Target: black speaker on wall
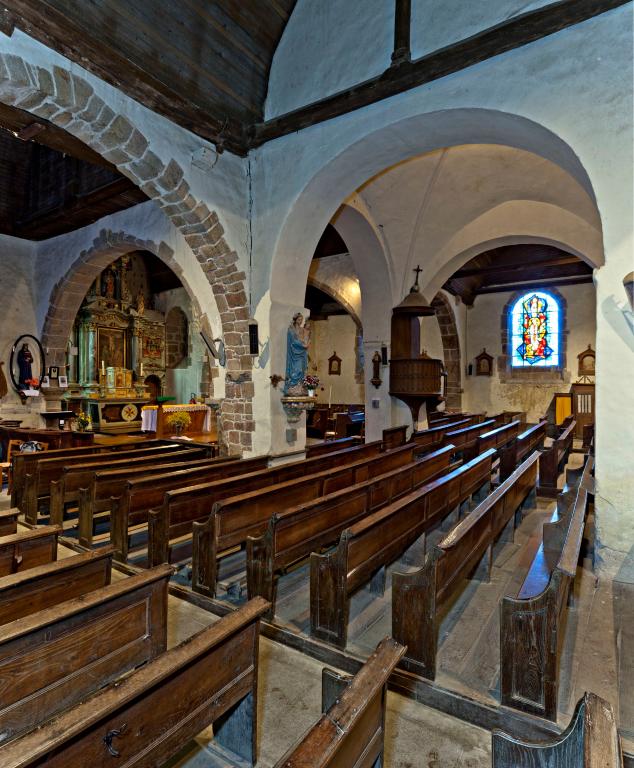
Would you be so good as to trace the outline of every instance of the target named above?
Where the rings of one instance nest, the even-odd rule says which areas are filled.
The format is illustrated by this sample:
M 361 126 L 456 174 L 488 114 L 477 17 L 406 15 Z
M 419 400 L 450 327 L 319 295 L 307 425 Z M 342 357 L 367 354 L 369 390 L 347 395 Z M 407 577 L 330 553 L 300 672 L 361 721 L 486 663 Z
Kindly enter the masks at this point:
M 257 322 L 253 321 L 249 321 L 248 327 L 249 333 L 249 355 L 259 355 L 259 339 L 258 326 Z
M 382 365 L 388 365 L 388 351 L 387 346 L 382 346 L 381 349 L 381 359 Z

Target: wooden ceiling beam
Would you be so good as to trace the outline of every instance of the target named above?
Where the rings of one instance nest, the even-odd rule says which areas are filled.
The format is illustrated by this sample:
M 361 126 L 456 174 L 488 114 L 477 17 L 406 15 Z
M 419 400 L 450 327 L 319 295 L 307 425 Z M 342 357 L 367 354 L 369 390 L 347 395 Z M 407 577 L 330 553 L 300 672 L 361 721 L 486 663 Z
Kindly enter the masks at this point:
M 218 117 L 208 114 L 196 105 L 191 104 L 183 94 L 174 92 L 154 77 L 153 73 L 147 72 L 110 47 L 88 37 L 78 24 L 58 11 L 45 0 L 9 0 L 4 5 L 14 24 L 27 34 L 89 70 L 105 81 L 126 92 L 149 108 L 193 132 L 242 156 L 246 154 L 245 130 L 243 123 L 229 116 Z
M 526 45 L 630 2 L 630 0 L 561 0 L 525 13 L 483 31 L 471 37 L 411 62 L 403 62 L 399 66 L 390 68 L 380 76 L 284 115 L 262 123 L 256 123 L 250 130 L 250 146 L 254 148 L 266 142 L 353 111 L 467 68 L 486 60 Z
M 494 275 L 511 272 L 520 272 L 528 270 L 533 270 L 556 267 L 573 264 L 586 264 L 582 260 L 575 256 L 570 256 L 555 258 L 544 260 L 538 260 L 531 257 L 530 263 L 512 264 L 502 262 L 490 266 L 476 267 L 458 270 L 452 275 L 452 279 L 461 279 L 471 277 L 477 277 L 489 275 Z M 515 246 L 516 249 L 522 246 Z M 527 246 L 527 250 L 531 247 L 532 246 Z
M 556 278 L 546 279 L 534 278 L 523 283 L 517 282 L 504 285 L 493 285 L 480 287 L 473 290 L 474 295 L 513 291 L 518 290 L 544 287 L 549 286 L 553 287 L 560 286 L 581 284 L 593 282 L 593 274 L 587 274 L 585 275 L 580 275 L 569 278 Z

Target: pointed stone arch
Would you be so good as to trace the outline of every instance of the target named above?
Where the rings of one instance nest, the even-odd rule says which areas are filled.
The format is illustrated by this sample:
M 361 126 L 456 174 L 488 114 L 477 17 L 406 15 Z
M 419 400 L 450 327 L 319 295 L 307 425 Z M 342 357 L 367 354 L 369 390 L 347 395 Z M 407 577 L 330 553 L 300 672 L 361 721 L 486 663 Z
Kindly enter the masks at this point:
M 214 295 L 220 315 L 227 357 L 226 395 L 220 418 L 229 449 L 235 452 L 251 449 L 255 426 L 252 416 L 253 381 L 251 359 L 248 354 L 248 302 L 245 286 L 245 273 L 238 270 L 238 256 L 225 241 L 223 228 L 215 211 L 195 197 L 180 165 L 172 159 L 166 163 L 153 151 L 150 141 L 129 118 L 119 113 L 115 104 L 108 104 L 82 76 L 59 66 L 44 67 L 29 63 L 19 56 L 0 53 L 0 101 L 48 120 L 77 137 L 114 165 L 156 202 L 183 236 L 197 259 Z M 66 343 L 53 302 L 45 327 L 51 361 L 63 356 Z M 76 286 L 72 277 L 54 292 L 54 301 L 75 304 L 83 277 Z
M 435 310 L 440 329 L 445 366 L 447 375 L 446 409 L 458 410 L 462 408 L 461 362 L 460 342 L 453 309 L 446 296 L 439 291 L 431 302 L 431 306 Z

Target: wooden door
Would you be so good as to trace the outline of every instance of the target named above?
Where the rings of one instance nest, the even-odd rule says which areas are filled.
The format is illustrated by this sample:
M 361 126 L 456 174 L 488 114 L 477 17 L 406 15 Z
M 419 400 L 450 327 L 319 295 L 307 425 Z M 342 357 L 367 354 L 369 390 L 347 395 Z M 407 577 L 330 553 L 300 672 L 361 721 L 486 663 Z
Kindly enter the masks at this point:
M 582 440 L 584 426 L 594 423 L 594 414 L 595 384 L 573 384 L 571 388 L 573 415 L 576 421 L 575 437 Z

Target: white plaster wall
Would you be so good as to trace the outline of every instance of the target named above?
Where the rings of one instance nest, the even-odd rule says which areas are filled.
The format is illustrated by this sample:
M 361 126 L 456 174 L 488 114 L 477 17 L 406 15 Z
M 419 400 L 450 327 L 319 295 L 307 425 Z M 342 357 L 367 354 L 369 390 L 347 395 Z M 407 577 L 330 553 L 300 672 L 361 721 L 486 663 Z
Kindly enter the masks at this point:
M 300 303 L 313 250 L 325 225 L 349 196 L 386 168 L 413 157 L 445 147 L 470 143 L 507 145 L 539 155 L 564 169 L 597 203 L 601 221 L 606 264 L 595 272 L 597 291 L 597 467 L 599 535 L 605 547 L 602 554 L 605 567 L 616 570 L 634 543 L 634 477 L 631 472 L 631 458 L 620 446 L 634 444 L 634 405 L 624 398 L 622 382 L 634 380 L 634 342 L 618 304 L 626 299 L 621 280 L 632 268 L 632 8 L 630 4 L 513 51 L 363 109 L 272 142 L 258 150 L 254 186 L 256 199 L 255 250 L 260 256 L 253 288 L 263 316 L 274 301 L 289 308 Z M 275 88 L 285 88 L 282 67 L 271 76 L 271 96 Z M 376 312 L 366 301 L 363 271 L 358 268 L 365 314 Z M 463 204 L 463 194 L 450 201 L 449 215 Z M 508 217 L 505 236 L 514 236 L 514 218 Z M 275 253 L 272 283 L 269 257 Z M 522 236 L 539 236 L 539 231 L 523 231 Z M 271 342 L 273 348 L 280 341 L 275 334 Z M 478 245 L 461 243 L 461 250 Z M 350 60 L 358 53 L 350 47 Z M 383 224 L 377 217 L 370 226 Z M 446 261 L 458 254 L 445 254 Z M 391 260 L 390 248 L 383 248 Z
M 12 387 L 10 376 L 10 358 L 12 345 L 21 334 L 32 334 L 39 338 L 39 332 L 34 307 L 34 297 L 33 293 L 36 257 L 34 243 L 0 234 L 0 295 L 2 302 L 2 321 L 0 325 L 0 360 L 4 363 L 3 372 L 7 381 L 8 393 L 0 402 L 0 418 L 21 418 L 25 426 L 43 426 L 38 416 L 42 406 L 40 397 L 28 399 L 26 405 L 22 406 L 20 398 Z
M 389 67 L 393 50 L 394 0 L 327 0 L 298 0 L 275 54 L 271 69 L 265 114 L 267 119 L 283 114 L 379 75 Z M 411 44 L 412 59 L 418 58 L 518 15 L 548 4 L 552 0 L 490 0 L 475 2 L 460 0 L 412 0 Z
M 356 337 L 357 327 L 350 315 L 333 315 L 324 320 L 311 321 L 312 329 L 309 368 L 309 372 L 319 376 L 320 384 L 317 395 L 320 403 L 365 403 L 363 379 L 355 374 L 356 362 Z M 329 375 L 328 370 L 328 358 L 335 352 L 342 359 L 341 368 L 341 375 Z
M 596 350 L 596 291 L 593 284 L 581 284 L 557 288 L 567 302 L 566 317 L 567 344 L 566 363 L 560 381 L 547 384 L 522 383 L 520 379 L 501 383 L 499 375 L 498 356 L 502 354 L 500 323 L 504 307 L 511 297 L 511 292 L 486 294 L 476 297 L 473 307 L 467 309 L 466 355 L 468 364 L 473 363 L 474 375 L 464 377 L 464 404 L 467 409 L 475 412 L 498 413 L 503 410 L 526 410 L 528 421 L 534 423 L 544 416 L 555 392 L 568 392 L 571 384 L 577 380 L 577 355 L 586 349 L 589 343 Z M 494 371 L 491 377 L 475 375 L 475 357 L 484 349 L 494 357 Z

